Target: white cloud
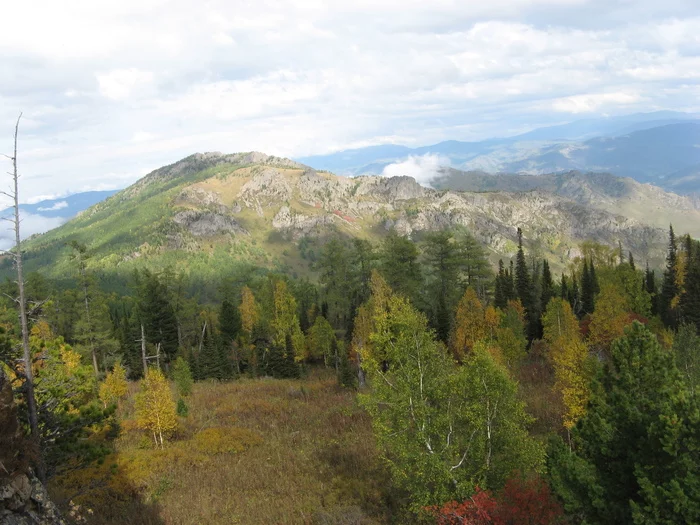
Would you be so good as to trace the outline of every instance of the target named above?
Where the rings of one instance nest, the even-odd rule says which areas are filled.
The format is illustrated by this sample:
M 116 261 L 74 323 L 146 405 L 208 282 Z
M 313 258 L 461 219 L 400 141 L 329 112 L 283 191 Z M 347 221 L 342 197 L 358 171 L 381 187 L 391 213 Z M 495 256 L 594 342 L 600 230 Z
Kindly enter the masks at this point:
M 67 208 L 69 204 L 65 201 L 59 201 L 49 207 L 40 207 L 36 209 L 39 211 L 56 211 Z
M 399 0 L 273 0 L 269 2 L 229 2 L 225 0 L 102 0 L 31 1 L 10 3 L 2 13 L 11 23 L 0 34 L 0 152 L 7 152 L 17 114 L 26 111 L 19 134 L 24 197 L 133 180 L 141 174 L 200 150 L 260 150 L 275 154 L 301 156 L 361 144 L 384 144 L 386 136 L 408 145 L 428 144 L 447 139 L 474 140 L 556 123 L 570 115 L 696 108 L 700 72 L 700 17 L 696 0 L 610 2 L 603 0 L 494 0 L 486 2 Z
M 66 222 L 67 218 L 49 218 L 21 211 L 21 229 L 22 239 L 25 239 L 35 234 L 42 233 L 57 227 Z M 14 244 L 14 231 L 9 228 L 0 228 L 0 251 L 9 250 Z
M 621 106 L 634 104 L 642 100 L 641 96 L 635 93 L 617 92 L 615 93 L 605 93 L 585 95 L 578 95 L 554 100 L 552 104 L 552 108 L 557 111 L 571 113 L 587 113 L 599 110 L 607 106 Z
M 69 195 L 65 192 L 59 192 L 61 193 L 49 194 L 41 194 L 33 196 L 22 201 L 27 204 L 35 204 L 47 200 L 53 200 L 58 199 Z
M 142 71 L 132 68 L 130 69 L 116 70 L 101 74 L 96 74 L 100 92 L 104 97 L 115 100 L 122 100 L 128 98 L 135 92 L 139 90 L 149 89 L 153 81 L 153 72 Z
M 421 156 L 409 156 L 406 160 L 388 165 L 382 170 L 382 175 L 387 177 L 400 176 L 408 176 L 414 178 L 420 185 L 429 186 L 432 181 L 440 175 L 440 169 L 450 165 L 449 159 L 436 154 L 426 154 Z

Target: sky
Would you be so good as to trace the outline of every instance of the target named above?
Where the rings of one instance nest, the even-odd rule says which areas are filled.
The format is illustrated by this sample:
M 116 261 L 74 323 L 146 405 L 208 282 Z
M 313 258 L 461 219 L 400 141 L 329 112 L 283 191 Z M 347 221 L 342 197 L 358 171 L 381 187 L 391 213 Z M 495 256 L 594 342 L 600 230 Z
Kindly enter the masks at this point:
M 383 143 L 419 146 L 448 139 L 473 140 L 516 134 L 541 126 L 594 116 L 662 110 L 700 111 L 700 4 L 695 0 L 431 0 L 305 0 L 283 1 L 169 0 L 27 0 L 3 4 L 3 26 L 0 32 L 0 153 L 11 153 L 13 126 L 20 111 L 19 164 L 23 202 L 88 190 L 122 188 L 149 172 L 197 151 L 258 151 L 283 156 L 302 156 Z

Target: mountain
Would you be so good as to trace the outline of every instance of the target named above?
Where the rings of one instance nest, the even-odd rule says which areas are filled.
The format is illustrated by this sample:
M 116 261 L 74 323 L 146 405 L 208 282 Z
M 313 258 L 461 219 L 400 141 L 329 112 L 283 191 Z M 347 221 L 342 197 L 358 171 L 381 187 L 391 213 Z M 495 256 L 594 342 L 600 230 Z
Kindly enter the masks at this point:
M 439 189 L 474 192 L 520 192 L 541 191 L 550 193 L 570 200 L 585 207 L 597 209 L 620 215 L 654 227 L 667 228 L 671 223 L 680 231 L 687 232 L 700 237 L 700 198 L 680 195 L 665 191 L 654 185 L 640 183 L 630 178 L 617 177 L 609 173 L 586 173 L 575 171 L 540 175 L 496 174 L 474 171 L 462 171 L 446 167 L 432 183 L 432 187 Z
M 33 235 L 42 233 L 59 226 L 88 208 L 116 193 L 117 189 L 110 191 L 92 191 L 79 193 L 60 198 L 44 200 L 30 204 L 20 204 L 20 211 L 22 219 L 22 226 L 21 230 L 23 239 Z M 14 244 L 14 232 L 2 227 L 0 231 L 0 249 L 7 249 Z M 8 208 L 0 211 L 0 217 L 8 217 L 14 213 L 13 208 Z
M 477 169 L 487 166 L 498 171 L 535 174 L 569 170 L 608 171 L 616 175 L 633 178 L 641 182 L 651 182 L 661 186 L 671 188 L 674 182 L 673 175 L 677 172 L 700 163 L 700 122 L 693 121 L 671 124 L 637 131 L 624 135 L 613 137 L 597 137 L 583 142 L 553 144 L 542 148 L 535 152 L 516 152 L 509 158 L 502 156 L 498 160 L 493 153 L 470 160 L 464 167 L 471 169 Z
M 651 182 L 671 191 L 689 193 L 700 192 L 700 177 L 696 177 L 700 163 L 700 122 L 695 115 L 665 111 L 617 117 L 580 120 L 571 123 L 537 129 L 517 136 L 473 142 L 449 141 L 417 148 L 387 145 L 344 151 L 328 155 L 305 157 L 297 160 L 317 169 L 329 170 L 345 175 L 380 174 L 386 166 L 419 156 L 437 155 L 443 165 L 471 171 L 541 174 L 574 170 L 606 172 L 644 182 Z
M 427 232 L 449 227 L 465 227 L 486 246 L 493 261 L 516 253 L 516 227 L 523 227 L 527 248 L 549 259 L 560 270 L 579 252 L 579 243 L 586 239 L 617 246 L 618 241 L 639 260 L 659 264 L 665 255 L 666 223 L 637 213 L 626 216 L 614 211 L 616 206 L 625 211 L 625 188 L 633 184 L 636 208 L 649 209 L 659 199 L 687 207 L 689 200 L 650 187 L 641 192 L 632 182 L 605 175 L 604 185 L 597 175 L 591 175 L 587 184 L 572 185 L 577 178 L 571 174 L 569 184 L 553 176 L 515 191 L 503 191 L 506 181 L 495 191 L 463 191 L 423 187 L 410 177 L 365 176 L 349 178 L 316 171 L 298 162 L 257 153 L 222 154 L 208 153 L 194 155 L 153 172 L 126 189 L 99 203 L 65 224 L 25 242 L 25 266 L 30 271 L 39 269 L 58 280 L 74 274 L 67 245 L 72 239 L 87 245 L 91 253 L 90 264 L 108 282 L 113 279 L 124 281 L 137 267 L 172 268 L 186 271 L 195 283 L 218 283 L 223 276 L 264 266 L 299 275 L 308 274 L 326 239 L 335 234 L 378 241 L 391 229 L 418 239 Z M 442 177 L 444 185 L 455 185 L 458 179 L 472 190 L 485 188 L 464 181 L 458 172 L 445 172 Z M 686 209 L 690 222 L 700 223 L 698 209 Z M 6 274 L 12 269 L 7 259 L 1 268 Z M 607 196 L 604 205 L 597 195 Z

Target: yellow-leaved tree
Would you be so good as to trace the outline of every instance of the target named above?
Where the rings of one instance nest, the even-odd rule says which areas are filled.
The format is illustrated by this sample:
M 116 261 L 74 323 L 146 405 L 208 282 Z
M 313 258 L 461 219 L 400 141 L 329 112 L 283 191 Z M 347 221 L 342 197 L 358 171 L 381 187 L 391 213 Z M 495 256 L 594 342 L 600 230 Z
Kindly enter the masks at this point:
M 239 307 L 241 318 L 241 326 L 243 331 L 247 337 L 251 336 L 254 327 L 258 320 L 259 315 L 256 301 L 252 291 L 248 286 L 243 286 L 241 293 L 241 303 Z
M 460 300 L 456 311 L 454 328 L 450 343 L 451 350 L 456 358 L 461 361 L 472 349 L 476 343 L 488 335 L 485 317 L 485 310 L 474 289 L 470 287 L 466 291 Z
M 291 337 L 295 357 L 297 361 L 303 360 L 305 356 L 305 345 L 303 332 L 301 330 L 299 320 L 297 313 L 297 301 L 289 290 L 286 282 L 282 280 L 278 280 L 275 284 L 273 294 L 273 315 L 270 323 L 273 333 L 273 342 L 280 347 L 285 347 L 287 335 Z
M 543 318 L 544 339 L 548 347 L 548 357 L 554 370 L 555 378 L 555 390 L 561 394 L 566 410 L 563 416 L 563 425 L 569 431 L 584 413 L 590 394 L 590 384 L 592 373 L 592 365 L 590 360 L 588 348 L 582 339 L 579 328 L 579 324 L 568 302 L 559 298 L 552 298 L 549 303 Z
M 174 432 L 177 426 L 176 405 L 169 384 L 160 369 L 150 368 L 141 385 L 141 392 L 137 395 L 135 405 L 137 423 L 139 427 L 152 433 L 156 446 L 163 448 L 164 440 Z
M 105 407 L 116 403 L 126 395 L 128 391 L 128 383 L 126 377 L 126 371 L 120 362 L 116 362 L 112 370 L 106 376 L 104 381 L 100 384 L 99 391 L 99 397 Z
M 589 342 L 594 348 L 598 348 L 607 351 L 614 340 L 624 335 L 624 328 L 632 322 L 629 305 L 627 299 L 619 290 L 616 286 L 609 284 L 604 284 L 596 301 L 595 310 L 591 317 L 589 332 Z

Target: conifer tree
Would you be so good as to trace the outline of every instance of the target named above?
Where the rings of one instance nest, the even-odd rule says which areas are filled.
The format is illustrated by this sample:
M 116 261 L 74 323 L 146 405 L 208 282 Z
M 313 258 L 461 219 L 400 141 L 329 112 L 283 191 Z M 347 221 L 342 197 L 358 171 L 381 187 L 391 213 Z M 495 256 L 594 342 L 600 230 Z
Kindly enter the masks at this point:
M 677 324 L 676 298 L 679 292 L 677 281 L 677 243 L 674 231 L 672 226 L 670 226 L 669 233 L 669 243 L 666 261 L 666 268 L 664 272 L 659 301 L 659 314 L 666 325 L 674 328 Z
M 214 337 L 212 336 L 210 327 L 206 327 L 203 331 L 203 337 L 202 350 L 198 358 L 198 366 L 201 379 L 211 379 L 222 380 L 226 378 L 226 366 L 222 359 L 222 355 Z
M 646 266 L 644 284 L 644 288 L 651 298 L 651 314 L 656 315 L 659 313 L 658 308 L 659 299 L 658 296 L 656 282 L 655 271 L 649 268 L 649 265 L 647 261 Z
M 591 314 L 595 311 L 595 287 L 594 274 L 592 268 L 592 259 L 590 266 L 587 259 L 584 259 L 581 281 L 581 302 L 582 306 L 581 311 L 582 315 Z
M 679 308 L 682 319 L 684 323 L 689 323 L 695 326 L 696 330 L 700 331 L 700 250 L 697 243 L 692 240 L 688 234 L 686 237 L 686 265 L 683 289 L 679 303 Z
M 549 265 L 548 260 L 543 260 L 542 271 L 541 287 L 540 310 L 541 312 L 545 312 L 549 301 L 555 296 L 554 284 Z
M 700 460 L 697 445 L 700 434 L 700 419 L 696 397 L 689 396 L 674 363 L 672 354 L 660 346 L 655 336 L 640 323 L 636 322 L 612 346 L 611 356 L 594 382 L 587 412 L 579 421 L 573 431 L 574 453 L 556 445 L 550 452 L 549 470 L 553 488 L 563 501 L 567 510 L 587 523 L 618 525 L 622 523 L 667 525 L 700 522 L 700 481 L 697 466 Z
M 423 278 L 418 260 L 419 253 L 415 243 L 392 230 L 383 241 L 380 267 L 383 277 L 395 292 L 407 297 L 415 304 L 420 301 L 420 295 Z
M 429 270 L 429 300 L 432 310 L 431 323 L 440 339 L 444 342 L 448 340 L 452 324 L 452 315 L 458 298 L 459 288 L 455 285 L 458 279 L 461 260 L 459 250 L 451 232 L 446 230 L 428 235 L 424 247 L 424 253 Z
M 175 361 L 173 368 L 173 379 L 177 389 L 178 393 L 182 397 L 186 397 L 190 395 L 193 387 L 193 378 L 190 366 L 182 356 L 179 356 Z
M 494 306 L 501 309 L 505 309 L 508 301 L 507 292 L 507 278 L 506 271 L 504 267 L 503 260 L 499 258 L 498 271 L 496 278 L 494 290 Z
M 516 257 L 515 274 L 515 286 L 518 298 L 525 309 L 526 313 L 532 309 L 532 292 L 531 281 L 523 249 L 522 240 L 522 231 L 519 227 L 517 231 L 518 239 L 518 249 Z
M 686 324 L 682 324 L 679 328 L 673 339 L 673 349 L 677 366 L 690 390 L 696 396 L 700 391 L 700 338 L 694 325 Z

